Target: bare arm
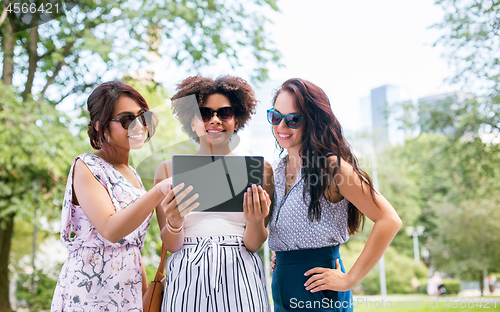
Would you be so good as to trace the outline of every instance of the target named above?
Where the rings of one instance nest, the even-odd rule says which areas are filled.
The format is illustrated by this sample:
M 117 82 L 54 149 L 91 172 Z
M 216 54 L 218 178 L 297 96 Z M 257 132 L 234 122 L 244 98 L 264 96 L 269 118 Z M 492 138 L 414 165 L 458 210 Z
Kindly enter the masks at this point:
M 171 160 L 167 160 L 160 163 L 157 167 L 155 171 L 154 181 L 154 185 L 155 185 L 162 181 L 171 177 L 172 167 L 172 162 Z M 158 224 L 160 229 L 164 228 L 166 224 L 166 217 L 165 213 L 163 209 L 159 209 L 160 205 L 160 202 L 156 207 L 156 211 Z
M 74 168 L 74 181 L 73 185 L 76 197 L 80 206 L 87 217 L 92 224 L 101 235 L 112 243 L 116 243 L 141 225 L 144 220 L 149 216 L 157 204 L 165 195 L 170 182 L 166 181 L 157 185 L 126 208 L 117 212 L 114 207 L 109 194 L 105 187 L 96 179 L 90 170 L 82 160 L 78 159 Z
M 251 190 L 247 191 L 244 196 L 244 201 L 243 205 L 245 218 L 247 221 L 243 241 L 246 247 L 251 252 L 257 252 L 268 237 L 268 231 L 265 224 L 265 218 L 268 217 L 271 201 L 269 191 L 273 195 L 274 188 L 272 181 L 273 173 L 270 165 L 266 160 L 264 168 L 264 179 L 263 184 L 264 188 L 253 185 Z
M 177 229 L 183 226 L 185 218 L 181 216 L 179 211 L 186 209 L 187 213 L 196 208 L 200 204 L 194 201 L 198 196 L 196 193 L 178 207 L 177 201 L 181 202 L 192 190 L 192 186 L 189 186 L 183 190 L 184 186 L 185 185 L 181 184 L 172 189 L 171 185 L 164 200 L 158 204 L 156 209 L 159 226 L 161 230 L 161 239 L 168 251 L 174 253 L 182 248 L 184 240 L 184 230 L 182 230 L 178 233 L 174 233 L 168 229 L 167 222 L 168 222 L 172 228 Z M 156 185 L 166 179 L 170 179 L 170 175 L 172 163 L 170 159 L 159 164 L 156 170 L 154 183 Z
M 273 170 L 271 165 L 266 161 L 265 163 L 264 178 L 264 189 L 268 194 L 271 200 L 271 204 L 271 208 L 274 202 L 274 175 Z M 270 220 L 272 213 L 270 209 L 268 214 L 265 218 L 265 224 L 267 228 L 267 226 Z
M 363 250 L 353 266 L 347 274 L 343 274 L 339 268 L 335 269 L 314 268 L 305 273 L 308 275 L 315 274 L 306 283 L 307 289 L 313 292 L 328 289 L 339 291 L 346 291 L 352 288 L 360 282 L 370 271 L 380 259 L 394 237 L 396 235 L 402 224 L 401 220 L 392 206 L 382 195 L 377 192 L 375 194 L 375 203 L 373 199 L 368 185 L 361 180 L 348 162 L 341 161 L 340 176 L 338 176 L 338 190 L 333 182 L 329 190 L 332 194 L 340 192 L 341 195 L 346 198 L 371 220 L 375 223 Z M 335 157 L 329 157 L 329 161 L 335 161 Z

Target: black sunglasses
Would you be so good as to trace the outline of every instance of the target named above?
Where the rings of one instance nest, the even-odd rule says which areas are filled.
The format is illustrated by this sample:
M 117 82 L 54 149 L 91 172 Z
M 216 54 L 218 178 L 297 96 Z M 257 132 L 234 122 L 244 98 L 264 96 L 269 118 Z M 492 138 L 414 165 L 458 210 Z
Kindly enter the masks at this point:
M 234 116 L 235 114 L 235 108 L 233 107 L 222 107 L 215 111 L 207 107 L 200 107 L 200 112 L 203 122 L 208 122 L 213 118 L 213 114 L 217 112 L 217 116 L 221 121 L 226 122 L 230 121 Z
M 153 112 L 152 112 L 148 110 L 143 110 L 136 115 L 131 114 L 133 113 L 128 113 L 121 117 L 116 119 L 111 119 L 111 121 L 119 121 L 124 129 L 128 130 L 135 127 L 136 125 L 136 121 L 137 117 L 141 117 L 140 121 L 143 126 L 148 126 L 152 124 Z
M 272 125 L 279 125 L 282 119 L 285 119 L 285 123 L 289 128 L 294 129 L 298 129 L 301 127 L 304 116 L 299 115 L 295 114 L 288 114 L 284 115 L 272 109 L 268 109 L 270 110 L 267 110 L 267 116 L 268 122 Z

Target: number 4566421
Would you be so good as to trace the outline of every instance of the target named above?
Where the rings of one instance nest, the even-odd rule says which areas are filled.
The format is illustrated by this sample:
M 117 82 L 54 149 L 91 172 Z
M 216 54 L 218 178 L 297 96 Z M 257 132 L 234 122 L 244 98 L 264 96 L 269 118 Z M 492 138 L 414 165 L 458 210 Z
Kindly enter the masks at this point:
M 60 7 L 59 3 L 51 4 L 53 3 L 42 3 L 37 7 L 36 3 L 9 3 L 6 9 L 8 13 L 21 14 L 19 13 L 26 14 L 30 13 L 33 14 L 37 13 L 40 14 L 46 14 L 59 13 L 62 8 Z

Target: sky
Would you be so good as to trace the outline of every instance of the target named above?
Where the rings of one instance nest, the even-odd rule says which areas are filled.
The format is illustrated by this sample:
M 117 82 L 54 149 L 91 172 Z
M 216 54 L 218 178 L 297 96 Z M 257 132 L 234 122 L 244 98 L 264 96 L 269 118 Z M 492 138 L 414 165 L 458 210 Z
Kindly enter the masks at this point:
M 323 88 L 329 97 L 334 111 L 344 128 L 350 130 L 358 130 L 360 126 L 359 107 L 360 98 L 368 96 L 372 88 L 387 84 L 399 85 L 403 90 L 403 95 L 412 99 L 451 90 L 443 81 L 452 75 L 446 58 L 442 57 L 443 49 L 431 46 L 439 36 L 440 31 L 428 27 L 443 20 L 443 11 L 430 0 L 357 0 L 351 1 L 333 0 L 283 0 L 278 2 L 281 12 L 273 15 L 274 22 L 272 36 L 283 56 L 282 60 L 287 68 L 270 72 L 272 80 L 284 81 L 292 77 L 304 78 Z

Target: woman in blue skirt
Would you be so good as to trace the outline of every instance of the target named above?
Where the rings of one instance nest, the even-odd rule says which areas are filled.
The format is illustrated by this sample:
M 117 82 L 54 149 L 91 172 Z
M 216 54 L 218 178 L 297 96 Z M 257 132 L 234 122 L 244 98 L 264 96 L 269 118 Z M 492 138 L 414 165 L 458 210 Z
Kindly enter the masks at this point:
M 351 289 L 361 281 L 377 263 L 400 228 L 402 223 L 395 210 L 385 198 L 374 189 L 371 179 L 361 168 L 342 132 L 341 126 L 332 111 L 328 98 L 322 89 L 308 81 L 294 78 L 284 82 L 275 95 L 272 108 L 268 112 L 268 120 L 271 124 L 281 153 L 286 149 L 287 155 L 281 159 L 274 171 L 275 190 L 273 207 L 269 217 L 269 245 L 276 255 L 272 286 L 272 292 L 275 312 L 290 311 L 353 311 Z M 365 215 L 375 223 L 372 231 L 361 254 L 349 272 L 345 272 L 339 253 L 339 245 L 343 243 L 362 226 Z

